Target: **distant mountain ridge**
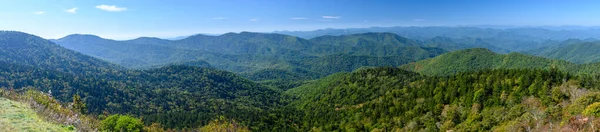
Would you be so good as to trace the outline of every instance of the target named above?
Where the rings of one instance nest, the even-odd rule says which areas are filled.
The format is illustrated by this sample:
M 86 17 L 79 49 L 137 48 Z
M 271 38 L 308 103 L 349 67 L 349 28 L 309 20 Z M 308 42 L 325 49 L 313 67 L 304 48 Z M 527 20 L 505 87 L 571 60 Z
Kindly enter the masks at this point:
M 290 76 L 305 76 L 300 78 L 314 79 L 318 77 L 341 71 L 351 71 L 362 66 L 398 66 L 409 62 L 429 58 L 448 51 L 440 48 L 423 46 L 421 42 L 409 39 L 390 33 L 368 33 L 338 36 L 326 36 L 310 39 L 305 39 L 287 35 L 268 33 L 240 32 L 242 33 L 228 33 L 217 36 L 211 36 L 199 34 L 179 40 L 164 40 L 156 38 L 142 38 L 120 41 L 105 39 L 95 39 L 85 40 L 90 37 L 77 35 L 69 36 L 54 41 L 62 46 L 130 68 L 145 68 L 162 65 L 177 64 L 196 61 L 205 61 L 212 67 L 239 73 L 252 78 L 279 78 L 277 77 L 266 77 L 263 70 L 286 71 L 299 71 L 294 69 L 298 69 L 312 74 L 296 73 Z M 325 66 L 329 68 L 318 68 L 322 62 L 315 62 L 315 60 L 324 61 L 323 57 L 329 57 L 340 54 L 344 54 L 337 63 Z M 392 61 L 393 63 L 371 63 L 373 61 L 391 57 L 402 58 L 401 61 Z M 353 61 L 346 61 L 342 59 L 352 59 L 344 56 L 366 56 L 359 59 L 355 57 Z M 353 64 L 359 60 L 367 63 L 361 63 Z M 251 75 L 255 73 L 262 75 L 260 77 Z M 352 69 L 348 69 L 347 65 L 351 65 Z M 83 38 L 72 38 L 79 36 Z
M 563 42 L 559 45 L 551 47 L 546 47 L 539 49 L 526 52 L 525 53 L 548 58 L 559 59 L 568 61 L 579 64 L 592 63 L 600 62 L 600 41 L 594 41 L 572 40 L 568 40 Z
M 499 69 L 556 69 L 574 74 L 593 74 L 600 73 L 596 68 L 600 68 L 600 63 L 596 63 L 580 65 L 562 60 L 554 60 L 541 57 L 533 56 L 520 53 L 498 54 L 487 49 L 479 48 L 469 49 L 446 53 L 433 58 L 419 61 L 400 66 L 401 68 L 413 71 L 427 75 L 450 75 L 462 72 L 476 71 L 480 70 Z
M 537 27 L 515 26 L 496 28 L 493 26 L 441 26 L 419 27 L 382 27 L 360 28 L 336 29 L 322 29 L 311 31 L 277 31 L 273 33 L 285 34 L 305 38 L 313 38 L 328 35 L 342 35 L 357 34 L 371 32 L 387 32 L 396 34 L 411 39 L 424 41 L 438 37 L 445 37 L 455 39 L 471 39 L 469 38 L 479 39 L 488 44 L 497 48 L 514 52 L 518 52 L 532 50 L 551 45 L 544 43 L 547 40 L 562 41 L 569 39 L 579 39 L 600 38 L 600 28 L 596 27 Z M 469 47 L 472 48 L 490 48 L 483 46 L 478 47 Z M 496 52 L 501 51 L 492 48 Z

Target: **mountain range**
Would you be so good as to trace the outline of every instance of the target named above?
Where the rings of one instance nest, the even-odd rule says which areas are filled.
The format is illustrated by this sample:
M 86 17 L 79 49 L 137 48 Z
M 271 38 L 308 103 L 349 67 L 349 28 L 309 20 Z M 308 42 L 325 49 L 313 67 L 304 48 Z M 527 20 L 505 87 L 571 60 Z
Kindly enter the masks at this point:
M 353 34 L 334 34 L 337 30 L 322 30 L 333 34 L 306 38 L 274 33 L 255 33 L 251 32 L 229 33 L 216 36 L 196 35 L 178 40 L 144 37 L 131 40 L 111 40 L 92 35 L 75 34 L 54 40 L 47 40 L 27 33 L 12 31 L 0 31 L 0 97 L 9 98 L 6 93 L 33 96 L 37 103 L 49 107 L 39 96 L 55 99 L 67 109 L 104 121 L 98 126 L 102 130 L 113 117 L 124 115 L 139 119 L 143 124 L 145 131 L 194 131 L 222 125 L 258 131 L 502 131 L 513 131 L 594 130 L 593 126 L 577 124 L 579 120 L 590 119 L 592 124 L 597 121 L 600 98 L 600 62 L 596 53 L 598 41 L 582 37 L 594 37 L 594 29 L 568 31 L 530 28 L 514 29 L 501 29 L 433 27 L 394 27 L 390 28 L 349 29 Z M 396 32 L 369 32 L 387 30 Z M 310 32 L 296 32 L 307 34 L 319 34 Z

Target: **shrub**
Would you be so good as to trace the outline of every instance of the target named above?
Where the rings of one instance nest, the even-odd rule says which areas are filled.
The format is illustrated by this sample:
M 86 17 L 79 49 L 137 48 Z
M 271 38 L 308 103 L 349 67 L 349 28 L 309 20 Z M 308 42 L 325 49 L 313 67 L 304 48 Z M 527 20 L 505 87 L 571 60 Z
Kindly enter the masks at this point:
M 595 102 L 597 103 L 594 103 L 586 107 L 586 108 L 583 112 L 582 114 L 589 116 L 593 116 L 600 117 L 600 102 Z
M 118 131 L 135 132 L 139 132 L 143 130 L 143 125 L 140 119 L 125 115 L 120 115 L 116 114 L 118 115 L 112 115 L 108 117 L 101 122 L 101 130 L 108 131 Z

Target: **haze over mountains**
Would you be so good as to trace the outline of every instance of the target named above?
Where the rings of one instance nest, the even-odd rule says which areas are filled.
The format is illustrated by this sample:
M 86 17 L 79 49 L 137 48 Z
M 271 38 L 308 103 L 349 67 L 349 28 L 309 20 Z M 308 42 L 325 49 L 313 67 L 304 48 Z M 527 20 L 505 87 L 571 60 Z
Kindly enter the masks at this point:
M 590 105 L 600 101 L 595 92 L 600 87 L 600 59 L 596 30 L 553 30 L 537 28 L 521 29 L 489 29 L 469 27 L 391 27 L 385 28 L 349 29 L 357 34 L 334 34 L 337 30 L 328 29 L 332 35 L 316 36 L 326 30 L 310 32 L 289 32 L 316 35 L 310 39 L 274 33 L 257 33 L 251 32 L 229 33 L 216 36 L 196 35 L 178 40 L 145 37 L 129 40 L 111 40 L 92 35 L 75 34 L 54 40 L 47 40 L 30 34 L 13 31 L 0 31 L 0 86 L 9 89 L 42 91 L 67 105 L 76 96 L 81 97 L 86 106 L 82 113 L 106 119 L 106 115 L 125 114 L 140 118 L 146 129 L 174 130 L 194 129 L 214 123 L 213 119 L 227 118 L 249 130 L 260 131 L 309 131 L 398 130 L 402 131 L 481 130 L 523 130 L 522 125 L 510 123 L 538 122 L 537 129 L 546 129 L 560 121 L 578 117 Z M 536 114 L 548 121 L 542 121 L 527 117 Z M 510 112 L 498 119 L 497 111 Z M 527 101 L 540 102 L 534 108 Z M 563 124 L 562 128 L 574 128 Z M 542 111 L 535 114 L 529 111 Z

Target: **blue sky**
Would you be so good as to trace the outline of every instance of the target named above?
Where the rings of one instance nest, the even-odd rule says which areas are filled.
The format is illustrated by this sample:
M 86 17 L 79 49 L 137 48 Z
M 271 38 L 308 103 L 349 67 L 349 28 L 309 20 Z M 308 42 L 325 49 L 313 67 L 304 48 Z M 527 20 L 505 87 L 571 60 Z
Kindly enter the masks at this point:
M 208 33 L 213 34 L 229 32 L 251 31 L 256 32 L 268 32 L 278 30 L 311 30 L 327 28 L 355 28 L 379 26 L 383 27 L 394 26 L 457 26 L 480 25 L 535 26 L 557 26 L 566 25 L 589 26 L 600 26 L 600 1 L 584 0 L 446 0 L 298 0 L 123 0 L 0 0 L 0 30 L 16 30 L 34 34 L 47 38 L 59 38 L 73 33 L 88 34 L 94 34 L 102 37 L 116 39 L 128 39 L 146 36 L 169 38 L 199 33 Z

